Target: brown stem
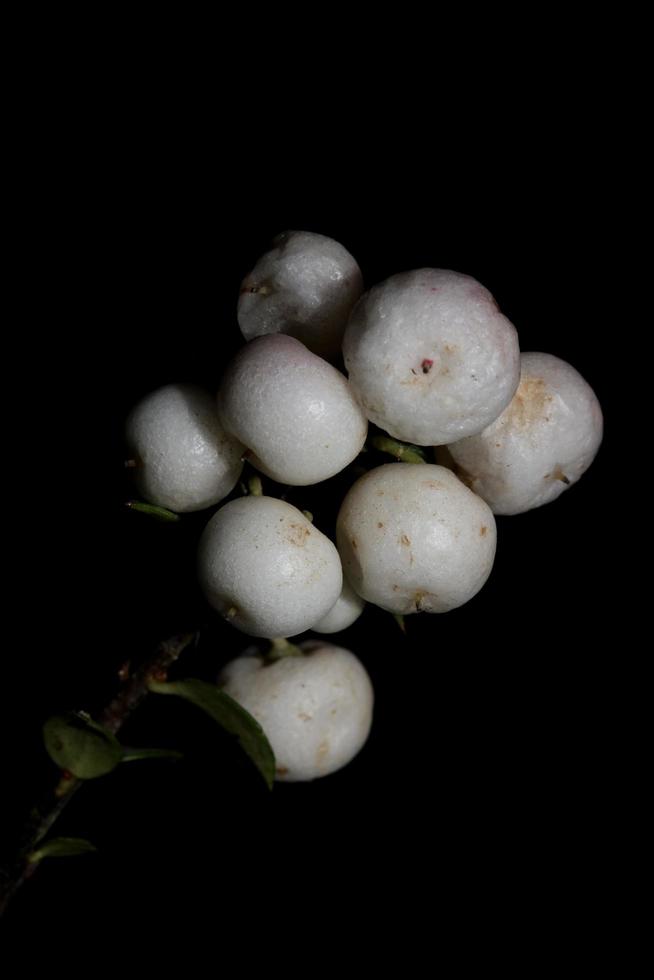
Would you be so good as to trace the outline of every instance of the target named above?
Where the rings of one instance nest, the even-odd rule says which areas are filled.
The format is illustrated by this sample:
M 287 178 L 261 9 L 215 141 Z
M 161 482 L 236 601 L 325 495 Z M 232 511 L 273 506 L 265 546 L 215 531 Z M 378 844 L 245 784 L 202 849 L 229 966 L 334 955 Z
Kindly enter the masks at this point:
M 85 782 L 63 772 L 57 786 L 51 794 L 45 809 L 34 809 L 22 836 L 22 841 L 14 861 L 0 884 L 0 917 L 5 912 L 10 901 L 19 889 L 37 870 L 40 862 L 31 862 L 30 857 L 36 846 L 45 837 L 73 797 Z M 151 679 L 165 680 L 169 668 L 196 637 L 194 632 L 175 636 L 161 643 L 152 657 L 127 678 L 122 689 L 100 714 L 98 721 L 115 735 L 148 695 L 148 684 Z

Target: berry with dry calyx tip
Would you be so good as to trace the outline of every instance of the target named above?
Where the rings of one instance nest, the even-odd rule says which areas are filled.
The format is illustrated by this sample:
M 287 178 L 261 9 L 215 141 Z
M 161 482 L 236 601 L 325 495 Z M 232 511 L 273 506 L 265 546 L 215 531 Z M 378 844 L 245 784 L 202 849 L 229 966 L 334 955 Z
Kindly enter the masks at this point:
M 353 485 L 343 501 L 337 520 L 337 541 L 344 571 L 357 593 L 365 599 L 392 613 L 444 612 L 462 605 L 476 594 L 488 578 L 494 561 L 496 541 L 495 521 L 488 505 L 471 491 L 447 468 L 431 464 L 389 463 L 372 470 Z
M 371 729 L 374 697 L 371 681 L 364 667 L 355 655 L 346 649 L 324 642 L 311 641 L 300 644 L 299 655 L 283 656 L 271 662 L 251 651 L 227 664 L 219 677 L 219 685 L 260 723 L 274 751 L 276 762 L 276 779 L 283 781 L 305 781 L 328 775 L 348 764 L 363 747 Z
M 139 491 L 148 502 L 176 513 L 197 511 L 217 503 L 229 494 L 237 482 L 241 472 L 244 447 L 231 435 L 225 432 L 218 419 L 214 401 L 209 393 L 192 384 L 170 384 L 149 394 L 134 407 L 126 423 L 126 437 L 135 465 L 132 469 Z M 130 504 L 136 510 L 137 501 Z
M 348 315 L 363 290 L 361 273 L 355 260 L 342 245 L 328 237 L 310 232 L 290 231 L 275 238 L 273 249 L 262 256 L 242 283 L 238 305 L 238 322 L 244 337 L 248 340 L 267 334 L 282 333 L 295 337 L 315 353 L 330 358 L 339 353 Z
M 328 479 L 346 467 L 361 452 L 367 433 L 367 421 L 345 377 L 330 364 L 313 354 L 299 341 L 280 333 L 256 339 L 241 349 L 226 370 L 218 394 L 219 417 L 226 430 L 253 452 L 248 461 L 271 479 L 290 485 L 309 485 Z
M 550 354 L 525 352 L 521 357 L 521 380 L 515 396 L 503 413 L 488 427 L 478 434 L 448 446 L 455 470 L 471 489 L 487 501 L 494 513 L 502 515 L 519 514 L 552 501 L 579 479 L 592 463 L 602 441 L 603 421 L 601 407 L 591 387 L 570 364 Z
M 226 617 L 233 626 L 252 635 L 273 638 L 293 636 L 308 629 L 331 609 L 338 598 L 342 587 L 342 570 L 338 553 L 333 543 L 307 520 L 299 510 L 286 502 L 267 496 L 249 496 L 228 502 L 209 521 L 201 538 L 198 556 L 198 570 L 201 586 L 210 604 Z
M 519 379 L 519 353 L 516 329 L 500 312 L 490 292 L 470 276 L 446 270 L 423 269 L 391 276 L 362 296 L 352 313 L 344 336 L 343 353 L 349 379 L 369 419 L 395 438 L 421 445 L 440 445 L 480 431 L 498 416 L 514 395 Z

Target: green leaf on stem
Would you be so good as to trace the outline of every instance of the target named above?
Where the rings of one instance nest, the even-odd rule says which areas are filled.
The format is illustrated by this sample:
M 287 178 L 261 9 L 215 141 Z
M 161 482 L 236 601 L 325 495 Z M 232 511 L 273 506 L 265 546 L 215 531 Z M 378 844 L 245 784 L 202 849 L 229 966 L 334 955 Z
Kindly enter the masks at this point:
M 149 748 L 123 747 L 123 751 L 122 762 L 128 762 L 141 760 L 158 759 L 178 760 L 183 758 L 183 754 L 177 750 Z
M 120 763 L 123 756 L 123 749 L 114 735 L 83 712 L 71 712 L 64 715 L 53 716 L 46 721 L 43 727 L 43 734 L 45 747 L 52 760 L 62 769 L 81 779 L 92 779 L 109 773 Z
M 247 711 L 225 692 L 213 684 L 197 679 L 192 678 L 174 682 L 163 682 L 151 680 L 148 685 L 150 690 L 156 693 L 181 697 L 203 710 L 228 732 L 237 736 L 241 746 L 256 766 L 270 789 L 272 789 L 275 773 L 275 758 L 269 742 L 261 726 Z
M 28 860 L 30 864 L 35 864 L 47 857 L 67 857 L 96 852 L 97 848 L 87 840 L 79 838 L 58 837 L 47 842 L 29 855 Z
M 176 522 L 180 520 L 180 515 L 167 509 L 136 500 L 130 500 L 125 503 L 127 508 L 150 516 L 162 522 Z

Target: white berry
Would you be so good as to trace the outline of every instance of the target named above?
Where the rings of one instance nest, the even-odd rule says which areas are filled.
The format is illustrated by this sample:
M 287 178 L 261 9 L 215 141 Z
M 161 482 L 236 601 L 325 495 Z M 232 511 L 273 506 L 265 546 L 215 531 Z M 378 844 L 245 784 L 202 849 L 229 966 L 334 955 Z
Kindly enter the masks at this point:
M 333 239 L 312 232 L 290 231 L 276 237 L 272 250 L 263 255 L 242 283 L 238 307 L 238 321 L 244 337 L 249 340 L 259 336 L 275 333 L 288 334 L 298 339 L 314 352 L 324 357 L 331 357 L 339 353 L 348 316 L 363 288 L 361 273 L 358 264 L 346 249 Z
M 138 403 L 129 415 L 126 425 L 126 441 L 135 464 L 134 473 L 139 492 L 149 502 L 176 512 L 198 511 L 217 503 L 229 494 L 239 478 L 243 465 L 241 458 L 246 448 L 234 438 L 225 432 L 218 419 L 215 403 L 210 394 L 197 386 L 185 384 L 170 384 L 149 394 Z
M 367 292 L 356 305 L 345 332 L 343 351 L 350 381 L 369 419 L 394 437 L 421 445 L 444 444 L 478 432 L 495 419 L 511 400 L 519 381 L 519 352 L 517 334 L 509 320 L 501 314 L 490 292 L 471 277 L 446 270 L 422 269 L 393 276 Z
M 342 569 L 337 550 L 332 542 L 308 521 L 300 511 L 284 501 L 264 496 L 251 496 L 230 501 L 211 518 L 201 538 L 198 559 L 198 572 L 201 586 L 209 602 L 236 627 L 248 634 L 271 638 L 293 636 L 308 629 L 331 609 L 340 594 L 342 586 Z
M 512 402 L 494 422 L 479 434 L 457 442 L 448 447 L 461 478 L 488 503 L 496 514 L 513 515 L 538 507 L 555 499 L 587 470 L 596 455 L 602 439 L 603 421 L 600 405 L 591 387 L 570 364 L 550 354 L 526 353 L 521 356 L 521 381 Z
M 372 470 L 356 482 L 345 497 L 337 520 L 337 541 L 344 571 L 356 591 L 365 599 L 393 613 L 405 614 L 423 611 L 439 613 L 458 607 L 473 597 L 487 580 L 493 564 L 496 544 L 495 520 L 487 504 L 472 492 L 447 468 L 431 464 L 390 463 Z
M 312 353 L 299 341 L 280 333 L 255 339 L 241 349 L 226 370 L 218 395 L 219 418 L 226 429 L 253 452 L 248 460 L 265 474 L 280 482 L 291 485 L 306 485 L 318 483 L 338 473 L 356 457 L 364 444 L 367 432 L 367 421 L 345 377 L 326 361 Z
M 374 696 L 370 678 L 358 658 L 348 650 L 330 644 L 309 642 L 301 645 L 304 656 L 289 656 L 268 665 L 258 656 L 252 654 L 240 657 L 227 664 L 218 680 L 225 691 L 244 707 L 261 725 L 271 744 L 276 760 L 276 779 L 283 781 L 305 781 L 328 775 L 348 764 L 365 744 L 371 728 Z
M 344 630 L 354 623 L 362 613 L 366 603 L 352 588 L 344 577 L 342 591 L 333 608 L 312 627 L 313 631 L 325 634 L 330 634 Z

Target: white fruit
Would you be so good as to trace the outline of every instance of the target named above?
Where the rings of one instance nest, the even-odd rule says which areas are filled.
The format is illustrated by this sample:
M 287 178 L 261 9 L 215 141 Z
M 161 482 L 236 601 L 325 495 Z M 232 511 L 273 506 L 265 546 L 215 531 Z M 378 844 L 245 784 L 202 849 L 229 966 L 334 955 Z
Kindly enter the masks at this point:
M 328 358 L 339 353 L 348 315 L 363 289 L 361 273 L 356 261 L 342 245 L 330 238 L 310 232 L 290 231 L 276 237 L 273 249 L 262 256 L 242 284 L 238 307 L 238 321 L 245 339 L 275 333 L 288 334 L 298 339 L 314 352 Z
M 309 485 L 328 479 L 349 464 L 360 452 L 367 434 L 367 421 L 345 377 L 323 359 L 313 354 L 298 341 L 281 333 L 255 339 L 242 348 L 227 368 L 218 393 L 219 416 L 224 427 L 253 453 L 248 460 L 265 474 L 282 483 L 293 485 Z
M 356 591 L 365 599 L 393 613 L 442 612 L 458 607 L 474 596 L 487 580 L 493 564 L 496 544 L 495 520 L 487 504 L 472 492 L 447 468 L 431 464 L 390 463 L 372 470 L 353 485 L 344 500 L 337 520 L 337 541 L 344 571 Z
M 219 679 L 225 691 L 237 701 L 260 723 L 270 742 L 276 759 L 276 779 L 284 781 L 310 780 L 332 773 L 350 762 L 366 742 L 371 727 L 374 695 L 369 676 L 358 658 L 347 650 L 325 642 L 301 644 L 305 655 L 285 657 L 266 666 L 260 656 L 251 655 L 239 657 L 226 665 Z
M 364 600 L 356 594 L 345 578 L 341 594 L 332 609 L 312 627 L 313 631 L 320 633 L 329 634 L 344 630 L 354 623 L 361 614 L 365 606 Z
M 243 465 L 241 458 L 246 448 L 234 438 L 225 432 L 218 419 L 215 403 L 210 394 L 197 386 L 185 384 L 170 384 L 151 393 L 135 406 L 126 422 L 126 440 L 135 464 L 134 475 L 140 494 L 149 502 L 176 512 L 198 511 L 217 503 L 229 494 L 239 478 Z
M 344 336 L 343 353 L 350 381 L 369 419 L 394 437 L 421 445 L 445 444 L 480 431 L 501 413 L 513 396 L 519 382 L 519 352 L 517 334 L 509 320 L 501 314 L 490 292 L 471 277 L 446 270 L 422 269 L 393 276 L 366 293 L 354 308 Z
M 448 446 L 461 478 L 478 494 L 486 500 L 496 514 L 510 515 L 526 511 L 554 500 L 570 485 L 576 482 L 593 461 L 602 440 L 603 422 L 600 405 L 592 389 L 572 366 L 552 355 L 541 353 L 524 353 L 521 359 L 521 380 L 515 396 L 503 413 L 481 433 Z
M 333 607 L 342 589 L 342 570 L 337 550 L 331 541 L 310 523 L 300 511 L 284 501 L 264 496 L 252 496 L 230 501 L 213 516 L 204 531 L 199 545 L 198 572 L 201 586 L 209 602 L 236 627 L 248 634 L 271 638 L 292 636 L 307 630 Z

